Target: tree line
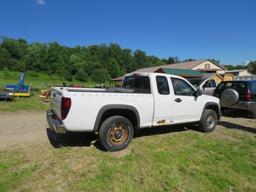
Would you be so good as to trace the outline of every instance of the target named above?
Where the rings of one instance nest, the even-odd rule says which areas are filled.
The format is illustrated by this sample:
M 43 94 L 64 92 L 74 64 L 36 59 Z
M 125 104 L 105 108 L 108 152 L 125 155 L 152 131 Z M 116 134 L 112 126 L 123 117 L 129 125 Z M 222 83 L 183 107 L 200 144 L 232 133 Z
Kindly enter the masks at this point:
M 19 71 L 28 71 L 45 72 L 50 75 L 54 74 L 61 75 L 67 80 L 78 79 L 76 80 L 85 81 L 92 80 L 96 82 L 104 82 L 112 78 L 124 75 L 125 73 L 133 71 L 139 68 L 161 65 L 167 63 L 173 63 L 178 62 L 178 57 L 170 57 L 167 59 L 161 59 L 154 56 L 148 55 L 143 51 L 139 50 L 133 51 L 127 48 L 121 48 L 120 45 L 114 43 L 88 46 L 82 46 L 70 47 L 61 45 L 56 42 L 50 43 L 29 43 L 23 39 L 14 39 L 4 37 L 6 38 L 1 38 L 0 45 L 0 68 L 3 69 Z
M 119 45 L 114 43 L 88 46 L 82 46 L 70 47 L 61 45 L 56 42 L 48 43 L 29 43 L 24 39 L 17 39 L 2 37 L 0 41 L 0 68 L 3 69 L 19 71 L 28 71 L 45 72 L 50 75 L 55 74 L 63 76 L 67 80 L 71 81 L 72 79 L 76 79 L 80 81 L 85 81 L 92 80 L 96 82 L 102 83 L 113 78 L 124 75 L 124 74 L 135 70 L 141 68 L 149 67 L 180 62 L 179 57 L 170 57 L 166 59 L 159 58 L 155 56 L 148 55 L 143 51 L 139 50 L 133 51 L 127 48 L 123 48 Z M 188 59 L 185 61 L 194 60 L 192 59 Z

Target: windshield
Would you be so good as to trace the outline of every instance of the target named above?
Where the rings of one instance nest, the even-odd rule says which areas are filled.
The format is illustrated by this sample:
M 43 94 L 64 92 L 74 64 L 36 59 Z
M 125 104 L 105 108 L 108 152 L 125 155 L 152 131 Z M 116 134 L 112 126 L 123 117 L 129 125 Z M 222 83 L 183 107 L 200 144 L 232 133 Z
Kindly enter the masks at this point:
M 137 92 L 146 93 L 150 93 L 150 81 L 148 76 L 127 76 L 126 78 L 125 76 L 122 86 L 123 88 L 132 89 L 133 89 Z

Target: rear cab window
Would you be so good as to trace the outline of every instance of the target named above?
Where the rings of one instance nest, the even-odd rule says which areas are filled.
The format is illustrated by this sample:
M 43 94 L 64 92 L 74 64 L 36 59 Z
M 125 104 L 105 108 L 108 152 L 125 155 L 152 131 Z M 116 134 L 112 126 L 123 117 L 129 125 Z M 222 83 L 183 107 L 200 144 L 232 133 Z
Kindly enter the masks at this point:
M 133 75 L 135 76 L 129 76 L 125 77 L 123 82 L 122 87 L 128 89 L 132 89 L 136 92 L 134 93 L 151 93 L 150 84 L 150 80 L 148 76 L 137 76 Z
M 162 95 L 169 95 L 170 93 L 168 82 L 166 77 L 164 76 L 156 76 L 156 81 L 157 85 L 158 93 Z

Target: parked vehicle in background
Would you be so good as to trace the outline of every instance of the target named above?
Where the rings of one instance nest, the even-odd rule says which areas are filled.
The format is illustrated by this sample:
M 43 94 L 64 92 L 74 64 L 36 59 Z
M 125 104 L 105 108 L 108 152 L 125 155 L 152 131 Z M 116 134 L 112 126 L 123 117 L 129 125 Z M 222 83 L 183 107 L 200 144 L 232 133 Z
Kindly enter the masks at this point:
M 207 132 L 213 131 L 220 118 L 220 110 L 219 99 L 211 96 L 202 95 L 201 91 L 193 87 L 188 81 L 181 77 L 159 73 L 138 73 L 126 75 L 121 88 L 98 89 L 94 88 L 75 88 L 53 87 L 51 93 L 51 105 L 52 109 L 47 111 L 47 118 L 49 126 L 56 132 L 59 133 L 82 131 L 87 132 L 94 132 L 99 134 L 99 139 L 102 145 L 106 150 L 115 151 L 126 148 L 130 142 L 133 136 L 134 130 L 142 128 L 185 123 L 198 123 L 201 130 Z
M 12 101 L 13 99 L 13 93 L 9 91 L 0 91 L 0 101 Z
M 235 80 L 256 80 L 256 75 L 253 75 L 249 76 L 239 76 L 235 77 Z
M 215 89 L 217 86 L 217 82 L 213 79 L 207 79 L 195 78 L 192 78 L 188 79 L 191 84 L 197 88 L 198 88 L 204 93 L 202 94 L 209 95 L 213 95 L 213 93 Z
M 214 96 L 220 98 L 221 107 L 226 108 L 240 109 L 249 112 L 255 119 L 256 117 L 256 80 L 236 80 L 234 81 L 224 81 L 220 83 L 214 92 Z

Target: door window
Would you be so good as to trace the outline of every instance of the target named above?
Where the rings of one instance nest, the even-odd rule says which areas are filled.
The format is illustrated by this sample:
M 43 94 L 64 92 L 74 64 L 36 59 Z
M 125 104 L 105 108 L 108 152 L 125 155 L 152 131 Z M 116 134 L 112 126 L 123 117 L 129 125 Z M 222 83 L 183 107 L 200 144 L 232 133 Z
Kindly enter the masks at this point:
M 195 92 L 195 91 L 192 87 L 191 85 L 190 85 L 185 81 L 181 79 L 177 78 L 171 78 L 171 80 L 172 82 L 175 95 L 193 96 Z
M 216 84 L 214 80 L 210 80 L 206 81 L 206 83 L 204 84 L 204 88 L 212 88 L 216 87 Z
M 169 95 L 170 91 L 169 92 L 169 87 L 168 82 L 166 77 L 162 76 L 157 76 L 156 78 L 157 86 L 159 94 L 165 95 Z
M 216 80 L 211 80 L 213 88 L 214 87 L 218 86 L 217 85 L 215 81 Z

